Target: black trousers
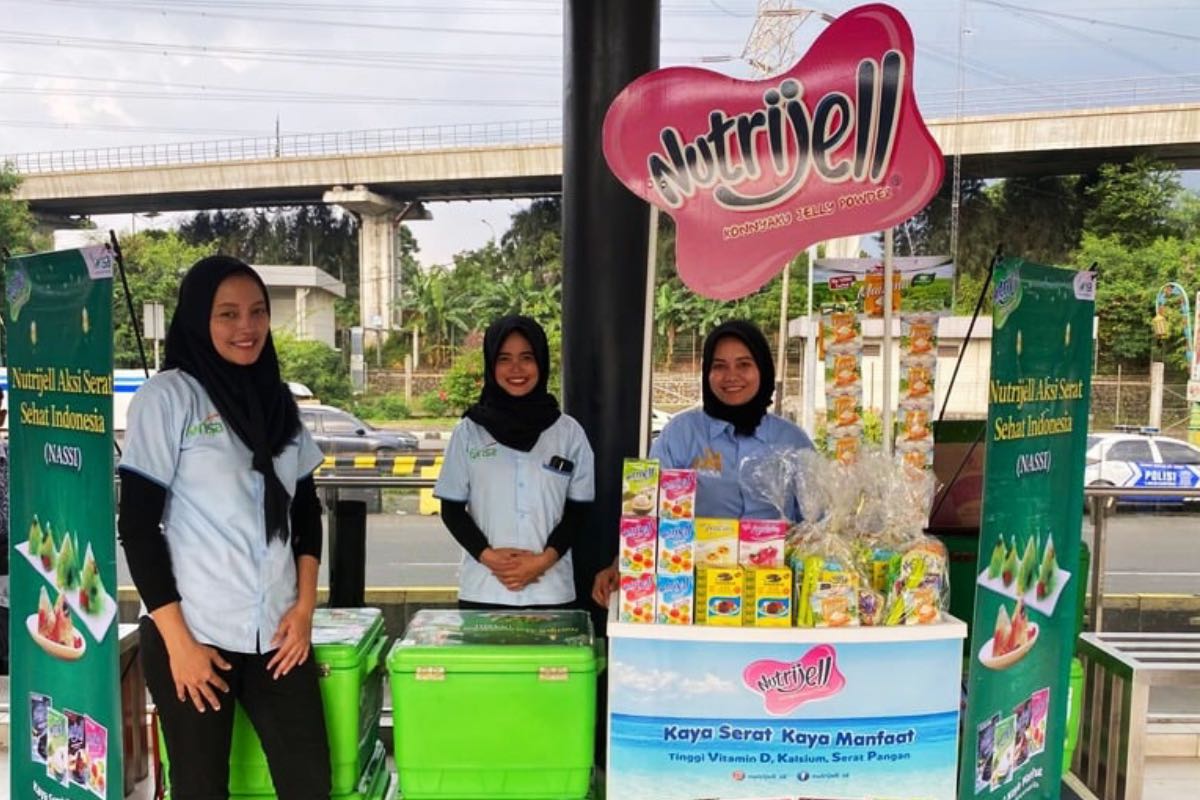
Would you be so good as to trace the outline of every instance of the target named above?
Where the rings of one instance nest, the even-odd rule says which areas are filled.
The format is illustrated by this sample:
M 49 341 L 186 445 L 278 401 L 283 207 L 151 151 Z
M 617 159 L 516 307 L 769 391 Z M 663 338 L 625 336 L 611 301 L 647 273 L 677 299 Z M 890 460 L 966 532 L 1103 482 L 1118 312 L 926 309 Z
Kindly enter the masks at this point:
M 177 697 L 164 641 L 151 617 L 143 617 L 140 624 L 140 648 L 147 686 L 157 706 L 170 763 L 170 783 L 172 800 L 228 800 L 229 764 L 236 699 L 244 708 L 262 743 L 279 800 L 328 800 L 330 793 L 330 758 L 317 667 L 313 654 L 276 682 L 266 667 L 271 654 L 243 654 L 218 650 L 233 669 L 220 674 L 230 687 L 229 694 L 220 695 L 221 709 L 198 712 L 189 698 L 182 702 Z

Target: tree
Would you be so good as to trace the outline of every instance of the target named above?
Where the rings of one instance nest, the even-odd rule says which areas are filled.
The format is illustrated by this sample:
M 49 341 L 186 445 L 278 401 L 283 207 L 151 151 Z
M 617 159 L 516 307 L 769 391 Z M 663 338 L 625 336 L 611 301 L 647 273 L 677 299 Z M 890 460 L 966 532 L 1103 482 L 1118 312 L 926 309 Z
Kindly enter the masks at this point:
M 1125 164 L 1105 164 L 1100 167 L 1098 180 L 1084 190 L 1088 205 L 1084 218 L 1084 229 L 1099 238 L 1115 236 L 1130 247 L 1143 247 L 1158 238 L 1178 233 L 1171 225 L 1173 207 L 1181 189 L 1178 174 L 1160 163 L 1139 155 L 1133 162 Z
M 311 340 L 299 340 L 287 333 L 273 332 L 272 336 L 278 356 L 282 378 L 286 381 L 294 381 L 306 384 L 322 402 L 344 407 L 350 403 L 352 391 L 348 373 L 338 352 L 322 342 Z
M 6 164 L 0 164 L 0 250 L 6 250 L 14 254 L 34 251 L 34 219 L 26 203 L 12 199 L 13 194 L 19 185 L 21 178 Z
M 164 304 L 165 319 L 169 320 L 174 312 L 180 282 L 184 273 L 197 261 L 213 252 L 212 245 L 189 245 L 177 232 L 156 230 L 133 234 L 120 241 L 134 312 L 139 318 L 134 322 L 129 319 L 128 305 L 124 291 L 120 286 L 115 287 L 113 295 L 114 345 L 114 362 L 117 367 L 138 368 L 142 366 L 137 345 L 135 330 L 140 333 L 142 303 L 157 302 Z M 147 361 L 151 359 L 151 346 L 146 344 Z

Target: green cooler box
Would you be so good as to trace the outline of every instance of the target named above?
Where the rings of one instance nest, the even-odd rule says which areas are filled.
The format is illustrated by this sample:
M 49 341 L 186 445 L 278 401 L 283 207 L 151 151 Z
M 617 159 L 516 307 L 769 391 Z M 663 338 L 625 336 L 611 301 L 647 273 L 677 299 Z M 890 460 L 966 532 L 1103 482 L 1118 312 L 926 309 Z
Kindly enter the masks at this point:
M 314 656 L 317 662 L 331 757 L 331 784 L 333 798 L 374 797 L 359 792 L 360 784 L 376 752 L 383 695 L 383 674 L 381 659 L 386 642 L 382 612 L 376 608 L 344 609 L 317 608 L 314 614 L 312 638 Z M 229 791 L 232 796 L 264 798 L 274 797 L 274 788 L 261 744 L 241 705 L 236 708 L 231 754 Z M 169 765 L 169 759 L 159 737 L 164 771 Z
M 597 672 L 600 668 L 589 615 L 575 611 L 463 611 L 419 610 L 402 639 L 393 646 L 387 660 L 393 702 L 394 752 L 400 795 L 406 800 L 575 800 L 587 797 L 592 776 Z

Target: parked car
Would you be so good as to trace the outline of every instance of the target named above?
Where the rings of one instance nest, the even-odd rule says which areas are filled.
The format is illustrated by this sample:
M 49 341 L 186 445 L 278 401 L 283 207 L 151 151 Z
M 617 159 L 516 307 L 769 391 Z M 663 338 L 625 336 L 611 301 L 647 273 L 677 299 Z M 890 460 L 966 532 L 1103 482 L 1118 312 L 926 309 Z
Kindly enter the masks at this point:
M 1160 488 L 1200 488 L 1200 447 L 1169 437 L 1157 435 L 1154 430 L 1089 434 L 1086 456 L 1085 486 L 1102 486 Z M 1120 497 L 1120 503 L 1155 503 L 1176 504 L 1187 502 L 1183 497 L 1164 497 L 1152 498 Z
M 390 455 L 418 450 L 417 436 L 407 432 L 376 429 L 346 411 L 332 406 L 317 404 L 302 404 L 299 408 L 302 422 L 309 429 L 318 445 L 325 454 L 363 454 Z

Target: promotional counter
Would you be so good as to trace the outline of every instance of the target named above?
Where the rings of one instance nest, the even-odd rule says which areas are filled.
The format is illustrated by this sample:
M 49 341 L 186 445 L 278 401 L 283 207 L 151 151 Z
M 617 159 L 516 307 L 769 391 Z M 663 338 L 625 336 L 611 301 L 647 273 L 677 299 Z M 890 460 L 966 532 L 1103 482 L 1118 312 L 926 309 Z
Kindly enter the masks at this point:
M 956 786 L 964 622 L 948 617 L 940 624 L 896 627 L 818 628 L 773 628 L 658 625 L 617 622 L 614 613 L 609 623 L 607 796 L 624 800 L 745 800 L 782 797 L 954 800 Z

